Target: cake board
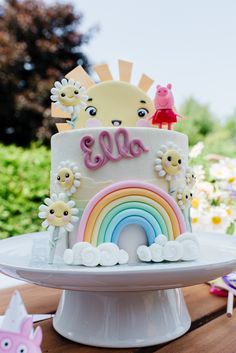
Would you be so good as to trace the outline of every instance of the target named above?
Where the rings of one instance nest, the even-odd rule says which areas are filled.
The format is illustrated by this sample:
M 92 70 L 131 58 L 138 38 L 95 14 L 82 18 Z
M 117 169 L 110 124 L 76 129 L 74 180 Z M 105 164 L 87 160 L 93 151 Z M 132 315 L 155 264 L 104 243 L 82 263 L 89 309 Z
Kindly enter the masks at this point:
M 2 273 L 18 279 L 48 287 L 64 289 L 53 323 L 55 330 L 65 337 L 73 341 L 89 345 L 118 348 L 150 346 L 170 341 L 184 334 L 190 327 L 191 321 L 180 287 L 198 284 L 228 273 L 236 269 L 236 238 L 218 234 L 196 233 L 201 247 L 201 255 L 198 260 L 191 262 L 152 264 L 130 264 L 104 268 L 91 268 L 68 266 L 61 264 L 47 265 L 40 256 L 32 261 L 32 249 L 34 242 L 38 240 L 47 243 L 48 235 L 45 231 L 16 237 L 1 241 L 0 258 L 0 269 Z

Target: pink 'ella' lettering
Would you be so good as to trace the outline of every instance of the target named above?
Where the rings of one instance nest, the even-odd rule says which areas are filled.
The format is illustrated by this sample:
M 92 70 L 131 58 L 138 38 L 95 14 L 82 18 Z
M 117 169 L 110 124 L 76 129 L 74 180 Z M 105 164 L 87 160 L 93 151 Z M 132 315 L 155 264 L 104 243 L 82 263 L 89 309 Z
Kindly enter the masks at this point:
M 84 163 L 87 168 L 92 170 L 96 170 L 100 168 L 109 162 L 109 161 L 116 162 L 120 161 L 123 158 L 128 159 L 132 159 L 141 156 L 141 154 L 149 152 L 149 149 L 144 146 L 143 142 L 139 139 L 131 139 L 127 130 L 123 128 L 120 128 L 115 131 L 114 138 L 109 131 L 104 130 L 99 133 L 98 140 L 99 146 L 101 150 L 102 154 L 96 154 L 93 156 L 93 149 L 95 142 L 94 136 L 88 135 L 83 136 L 80 143 L 80 147 L 84 154 Z M 117 153 L 114 152 L 114 145 L 116 147 Z

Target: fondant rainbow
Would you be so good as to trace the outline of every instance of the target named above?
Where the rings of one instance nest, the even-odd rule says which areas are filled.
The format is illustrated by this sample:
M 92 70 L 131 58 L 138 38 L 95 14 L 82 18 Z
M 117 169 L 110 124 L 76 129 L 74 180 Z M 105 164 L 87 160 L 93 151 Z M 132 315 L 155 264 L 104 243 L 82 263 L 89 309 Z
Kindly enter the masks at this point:
M 118 243 L 120 234 L 125 227 L 130 224 L 136 224 L 143 228 L 147 237 L 147 241 L 149 245 L 153 243 L 159 234 L 165 234 L 169 240 L 172 240 L 185 231 L 185 224 L 183 216 L 178 206 L 171 196 L 157 186 L 143 182 L 134 180 L 115 183 L 105 188 L 95 195 L 88 203 L 81 218 L 78 233 L 78 241 L 85 241 L 91 243 L 95 246 L 105 242 L 111 242 Z

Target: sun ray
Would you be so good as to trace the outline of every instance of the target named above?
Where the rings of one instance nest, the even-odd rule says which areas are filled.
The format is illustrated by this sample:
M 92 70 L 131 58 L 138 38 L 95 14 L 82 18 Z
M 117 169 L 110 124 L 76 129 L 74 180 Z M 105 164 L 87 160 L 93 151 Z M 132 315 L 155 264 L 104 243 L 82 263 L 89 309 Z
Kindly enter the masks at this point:
M 57 123 L 56 126 L 58 130 L 58 132 L 62 132 L 72 130 L 71 126 L 66 123 Z
M 132 71 L 133 63 L 126 61 L 122 60 L 118 60 L 119 68 L 119 76 L 121 81 L 130 82 Z
M 59 109 L 55 103 L 52 103 L 51 106 L 51 116 L 55 118 L 59 118 L 70 119 L 71 117 L 69 113 L 68 112 L 64 112 Z
M 101 81 L 108 81 L 113 80 L 113 78 L 108 65 L 106 64 L 102 64 L 100 65 L 95 65 L 94 68 L 95 71 L 99 77 Z
M 155 80 L 153 80 L 149 77 L 147 75 L 143 74 L 140 79 L 139 84 L 138 82 L 138 87 L 145 92 L 147 92 L 150 88 L 152 85 L 154 81 Z
M 94 85 L 95 83 L 92 79 L 82 67 L 80 64 L 79 66 L 78 66 L 67 74 L 65 77 L 68 79 L 72 79 L 76 81 L 79 81 L 82 87 L 88 88 Z

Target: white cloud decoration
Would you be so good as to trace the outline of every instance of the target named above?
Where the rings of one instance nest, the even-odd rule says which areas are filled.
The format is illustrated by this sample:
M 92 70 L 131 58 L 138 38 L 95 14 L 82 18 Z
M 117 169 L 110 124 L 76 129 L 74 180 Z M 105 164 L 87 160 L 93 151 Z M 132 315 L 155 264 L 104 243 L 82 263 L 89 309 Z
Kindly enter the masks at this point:
M 159 263 L 165 261 L 173 262 L 180 261 L 192 261 L 198 259 L 200 255 L 200 249 L 199 244 L 195 236 L 191 233 L 184 233 L 177 237 L 175 241 L 168 241 L 165 235 L 158 235 L 154 243 L 150 246 L 142 245 L 137 249 L 137 253 L 138 257 L 141 262 L 154 262 Z
M 66 249 L 64 253 L 64 262 L 68 265 L 82 265 L 88 267 L 105 266 L 105 267 L 109 266 L 113 266 L 119 264 L 124 264 L 128 263 L 129 257 L 128 253 L 124 250 L 119 248 L 116 244 L 112 243 L 104 243 L 96 247 L 92 246 L 89 242 L 78 242 L 70 249 Z

